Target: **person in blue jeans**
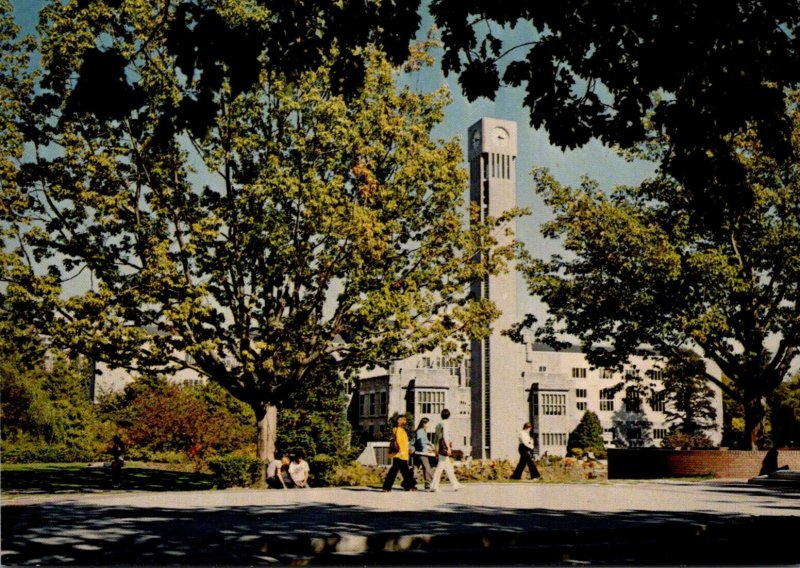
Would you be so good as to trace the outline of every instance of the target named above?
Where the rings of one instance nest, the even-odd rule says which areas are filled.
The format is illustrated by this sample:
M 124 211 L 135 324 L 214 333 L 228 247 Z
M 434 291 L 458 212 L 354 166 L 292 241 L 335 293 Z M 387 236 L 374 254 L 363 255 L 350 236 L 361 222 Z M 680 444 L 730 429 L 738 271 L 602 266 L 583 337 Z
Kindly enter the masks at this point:
M 433 477 L 433 470 L 436 464 L 436 451 L 435 447 L 430 440 L 427 432 L 429 421 L 428 417 L 423 417 L 419 422 L 415 434 L 415 441 L 414 445 L 415 449 L 414 457 L 416 462 L 422 469 L 425 489 L 430 489 L 431 482 Z

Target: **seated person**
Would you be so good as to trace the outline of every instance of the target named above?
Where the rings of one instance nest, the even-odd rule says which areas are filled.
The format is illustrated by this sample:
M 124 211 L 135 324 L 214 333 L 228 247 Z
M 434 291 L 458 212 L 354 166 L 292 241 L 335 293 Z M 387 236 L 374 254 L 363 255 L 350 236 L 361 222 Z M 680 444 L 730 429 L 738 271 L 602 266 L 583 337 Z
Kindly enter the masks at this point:
M 288 457 L 285 456 L 280 459 L 276 459 L 269 463 L 267 467 L 267 483 L 269 487 L 279 489 L 281 488 L 286 489 L 293 486 L 293 483 L 288 471 L 288 467 L 290 462 Z
M 304 459 L 302 454 L 297 454 L 289 465 L 288 472 L 295 487 L 300 488 L 308 488 L 308 479 L 310 470 L 309 465 Z

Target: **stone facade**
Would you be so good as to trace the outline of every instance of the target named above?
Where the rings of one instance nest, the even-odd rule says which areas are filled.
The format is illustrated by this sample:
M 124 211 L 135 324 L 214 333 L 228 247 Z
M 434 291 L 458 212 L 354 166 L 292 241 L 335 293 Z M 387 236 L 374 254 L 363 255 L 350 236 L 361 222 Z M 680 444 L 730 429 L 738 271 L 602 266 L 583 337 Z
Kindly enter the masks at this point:
M 574 348 L 557 352 L 544 345 L 515 343 L 501 333 L 517 322 L 517 273 L 513 265 L 508 272 L 474 284 L 470 293 L 494 300 L 502 314 L 493 326 L 494 332 L 487 340 L 472 344 L 465 358 L 469 363 L 455 367 L 450 363 L 436 364 L 443 359 L 434 353 L 413 357 L 362 375 L 355 396 L 360 398 L 354 426 L 375 436 L 393 413 L 413 412 L 416 421 L 427 415 L 435 425 L 443 406 L 451 410 L 450 424 L 459 448 L 472 457 L 517 459 L 517 436 L 524 422 L 533 423 L 533 436 L 541 453 L 564 456 L 569 435 L 587 410 L 595 412 L 601 421 L 607 446 L 638 447 L 658 446 L 668 430 L 663 401 L 657 398 L 638 399 L 623 380 L 626 375 L 639 377 L 646 388 L 657 393 L 661 370 L 658 358 L 633 358 L 622 372 L 591 368 L 581 352 Z M 469 127 L 467 156 L 470 170 L 470 200 L 479 206 L 482 217 L 495 217 L 516 205 L 516 182 L 517 128 L 514 122 L 485 118 Z M 717 410 L 717 427 L 708 433 L 714 442 L 720 443 L 722 428 L 722 397 L 718 387 L 712 386 L 714 406 Z M 708 372 L 717 378 L 721 374 L 714 364 L 707 364 Z M 503 234 L 497 237 L 502 244 L 513 237 Z
M 396 362 L 387 369 L 379 368 L 361 375 L 352 405 L 357 417 L 357 428 L 373 439 L 379 435 L 381 427 L 387 423 L 388 418 L 396 414 L 412 413 L 417 422 L 427 416 L 434 426 L 440 419 L 440 413 L 445 407 L 451 411 L 450 424 L 457 436 L 458 448 L 469 453 L 470 445 L 469 435 L 471 420 L 469 373 L 469 363 L 463 358 L 444 357 L 438 352 L 415 356 Z

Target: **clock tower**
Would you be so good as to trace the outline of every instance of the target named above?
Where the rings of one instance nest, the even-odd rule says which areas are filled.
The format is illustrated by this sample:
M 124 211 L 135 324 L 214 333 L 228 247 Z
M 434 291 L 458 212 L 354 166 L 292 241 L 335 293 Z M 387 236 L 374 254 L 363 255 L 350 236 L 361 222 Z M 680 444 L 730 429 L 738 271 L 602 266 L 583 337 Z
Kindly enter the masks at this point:
M 471 441 L 473 458 L 513 458 L 517 455 L 518 433 L 526 419 L 525 408 L 526 401 L 520 399 L 520 372 L 522 361 L 522 351 L 520 346 L 501 333 L 517 322 L 516 266 L 512 263 L 506 273 L 489 277 L 472 285 L 471 292 L 475 297 L 491 299 L 502 313 L 494 323 L 491 336 L 483 341 L 473 342 L 471 346 Z M 516 205 L 516 179 L 517 131 L 516 122 L 484 117 L 468 129 L 468 156 L 470 176 L 470 200 L 479 206 L 481 221 L 487 217 L 498 217 Z M 505 234 L 505 228 L 496 235 L 499 245 L 508 244 L 514 237 L 515 227 L 512 221 L 510 235 Z

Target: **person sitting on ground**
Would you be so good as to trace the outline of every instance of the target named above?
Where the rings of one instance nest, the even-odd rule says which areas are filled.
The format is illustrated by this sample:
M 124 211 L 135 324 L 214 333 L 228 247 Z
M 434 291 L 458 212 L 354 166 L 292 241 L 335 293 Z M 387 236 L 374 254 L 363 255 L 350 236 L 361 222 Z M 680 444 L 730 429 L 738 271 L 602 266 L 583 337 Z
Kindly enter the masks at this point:
M 290 461 L 287 456 L 284 456 L 280 459 L 274 459 L 267 467 L 267 483 L 269 487 L 277 489 L 281 488 L 286 489 L 293 486 L 292 480 L 288 472 Z
M 304 457 L 300 452 L 294 456 L 294 458 L 289 465 L 288 470 L 289 475 L 295 487 L 300 488 L 309 488 L 308 481 L 310 470 L 309 464 L 304 459 Z

